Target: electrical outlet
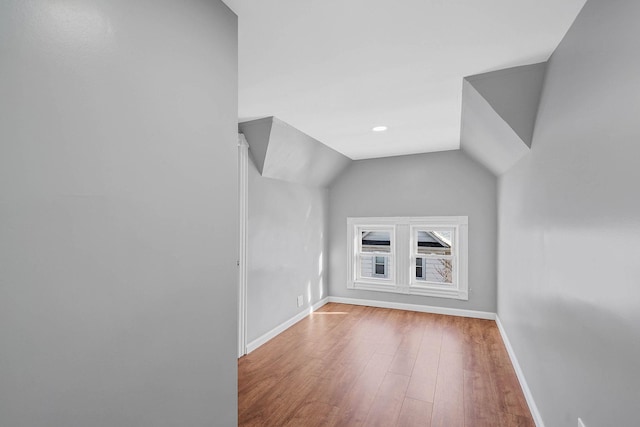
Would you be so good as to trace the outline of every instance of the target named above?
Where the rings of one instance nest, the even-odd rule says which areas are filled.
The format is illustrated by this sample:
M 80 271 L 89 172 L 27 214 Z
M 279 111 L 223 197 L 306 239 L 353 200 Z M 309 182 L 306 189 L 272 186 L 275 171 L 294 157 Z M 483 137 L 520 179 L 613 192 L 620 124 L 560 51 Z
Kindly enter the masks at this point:
M 578 418 L 578 427 L 586 427 L 581 418 Z
M 297 298 L 297 305 L 298 307 L 302 307 L 303 305 L 303 295 L 299 295 Z

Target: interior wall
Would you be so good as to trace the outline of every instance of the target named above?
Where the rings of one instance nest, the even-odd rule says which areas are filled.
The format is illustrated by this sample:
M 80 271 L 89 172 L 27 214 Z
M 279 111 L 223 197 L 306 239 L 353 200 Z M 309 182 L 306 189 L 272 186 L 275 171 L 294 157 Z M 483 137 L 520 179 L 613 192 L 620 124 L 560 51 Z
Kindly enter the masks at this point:
M 308 312 L 310 306 L 327 297 L 327 244 L 326 227 L 328 202 L 327 189 L 319 187 L 312 187 L 280 180 L 262 177 L 251 159 L 248 169 L 248 249 L 247 276 L 247 343 L 255 340 L 284 322 L 304 311 Z M 304 302 L 302 307 L 297 307 L 297 298 L 301 294 Z
M 237 18 L 221 1 L 86 1 L 6 0 L 0 3 L 0 343 L 0 425 L 16 427 L 129 426 L 231 426 L 237 423 L 237 65 Z
M 638 195 L 640 147 L 640 57 L 638 53 L 640 2 L 633 0 L 589 0 L 549 62 L 531 153 L 500 179 L 499 196 L 499 284 L 498 311 L 546 426 L 575 427 L 580 416 L 586 426 L 624 426 L 637 424 L 637 403 L 640 399 L 638 364 L 640 357 L 640 299 L 638 249 L 640 238 L 640 199 Z
M 330 269 L 329 292 L 332 296 L 395 302 L 492 312 L 496 309 L 497 184 L 495 176 L 460 150 L 434 153 L 354 161 L 343 174 L 336 179 L 330 189 L 329 249 Z M 390 293 L 347 289 L 347 217 L 407 216 L 455 216 L 469 216 L 469 301 Z

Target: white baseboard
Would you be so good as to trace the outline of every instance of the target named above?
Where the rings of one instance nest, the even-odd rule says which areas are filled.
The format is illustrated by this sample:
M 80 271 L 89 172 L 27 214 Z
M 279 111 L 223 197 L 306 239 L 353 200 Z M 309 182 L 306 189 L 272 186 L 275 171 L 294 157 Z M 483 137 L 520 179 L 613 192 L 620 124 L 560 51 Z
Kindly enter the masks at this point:
M 329 302 L 378 307 L 430 313 L 483 319 L 495 320 L 496 316 L 495 313 L 479 311 L 460 309 L 449 308 L 429 306 L 414 304 L 400 303 L 384 301 L 347 298 L 328 296 Z
M 534 400 L 531 391 L 528 386 L 526 379 L 517 359 L 514 351 L 498 316 L 496 314 L 496 323 L 504 343 L 520 384 L 534 421 L 537 427 L 545 427 L 540 413 Z
M 310 314 L 329 302 L 329 298 L 328 297 L 314 304 L 309 308 L 304 310 L 288 320 L 282 323 L 266 333 L 251 342 L 247 344 L 247 354 L 252 352 L 273 338 L 287 329 L 305 318 Z

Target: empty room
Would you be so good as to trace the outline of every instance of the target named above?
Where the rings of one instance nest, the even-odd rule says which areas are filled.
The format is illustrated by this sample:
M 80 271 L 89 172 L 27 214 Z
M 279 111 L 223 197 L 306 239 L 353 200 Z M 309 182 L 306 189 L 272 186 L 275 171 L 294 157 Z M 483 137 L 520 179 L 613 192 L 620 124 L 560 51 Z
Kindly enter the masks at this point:
M 0 427 L 460 426 L 611 427 L 639 425 L 634 408 L 640 399 L 640 250 L 640 55 L 640 2 L 633 0 L 352 1 L 174 0 L 4 0 L 0 5 Z

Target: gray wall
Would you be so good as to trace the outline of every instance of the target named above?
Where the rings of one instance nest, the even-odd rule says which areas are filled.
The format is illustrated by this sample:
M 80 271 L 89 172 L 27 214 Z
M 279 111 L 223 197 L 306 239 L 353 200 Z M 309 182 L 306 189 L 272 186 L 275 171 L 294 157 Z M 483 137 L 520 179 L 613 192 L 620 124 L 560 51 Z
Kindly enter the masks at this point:
M 496 308 L 496 267 L 497 221 L 496 204 L 497 186 L 496 179 L 490 172 L 459 150 L 435 153 L 354 161 L 342 175 L 337 178 L 330 190 L 330 208 L 329 249 L 330 269 L 329 294 L 333 296 L 376 300 L 494 312 Z M 435 216 L 440 215 L 465 215 L 469 217 L 469 301 L 347 289 L 347 217 L 386 216 Z
M 640 400 L 640 265 L 638 261 L 640 236 L 640 199 L 637 192 L 640 179 L 640 57 L 638 53 L 640 2 L 633 0 L 589 0 L 549 63 L 531 153 L 501 178 L 499 196 L 499 285 L 498 312 L 519 360 L 546 425 L 553 427 L 575 427 L 580 416 L 587 427 L 638 425 L 637 405 Z
M 0 3 L 0 356 L 0 425 L 13 427 L 132 426 L 236 426 L 237 278 L 237 19 L 220 1 L 32 1 L 8 0 Z
M 249 194 L 248 205 L 247 321 L 247 339 L 249 343 L 302 311 L 309 311 L 309 305 L 327 297 L 327 259 L 326 255 L 327 190 L 260 176 L 253 162 L 249 160 L 248 185 Z M 298 295 L 304 295 L 304 306 L 298 309 L 296 299 Z

